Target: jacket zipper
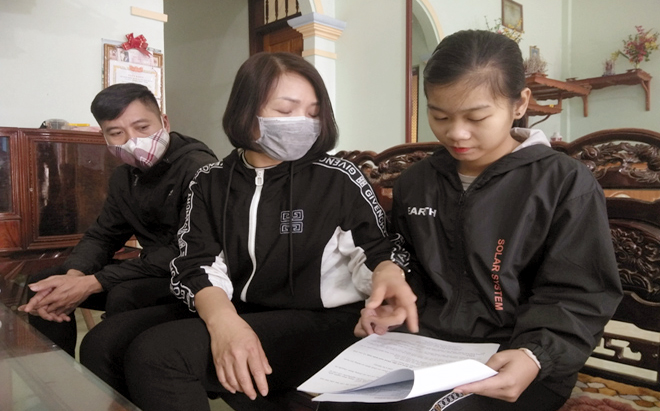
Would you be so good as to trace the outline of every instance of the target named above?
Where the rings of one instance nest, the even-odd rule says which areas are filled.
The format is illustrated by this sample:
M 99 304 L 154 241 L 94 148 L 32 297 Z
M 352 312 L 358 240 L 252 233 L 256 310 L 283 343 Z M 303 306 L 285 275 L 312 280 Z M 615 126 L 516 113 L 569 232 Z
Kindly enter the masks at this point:
M 463 225 L 464 215 L 464 207 L 465 199 L 467 195 L 467 191 L 463 190 L 460 195 L 458 203 L 459 209 L 459 213 L 457 229 L 459 233 L 460 237 L 461 249 L 461 253 L 460 260 L 461 266 L 460 268 L 462 272 L 461 275 L 466 278 L 468 274 L 466 269 L 467 265 L 465 260 L 466 260 L 465 252 L 466 248 L 465 245 L 465 241 L 462 229 Z M 450 315 L 450 321 L 453 321 L 457 313 L 459 304 L 454 304 L 451 310 Z M 456 301 L 460 301 L 462 296 L 462 289 L 464 289 L 460 286 L 456 287 L 457 291 Z M 460 283 L 461 279 L 458 279 L 460 285 Z
M 240 298 L 242 301 L 247 302 L 246 297 L 248 288 L 255 274 L 257 268 L 255 247 L 256 239 L 257 217 L 258 206 L 260 201 L 260 198 L 264 182 L 264 169 L 257 168 L 256 170 L 255 185 L 255 191 L 250 205 L 249 214 L 248 237 L 248 251 L 253 267 L 252 272 L 241 293 Z

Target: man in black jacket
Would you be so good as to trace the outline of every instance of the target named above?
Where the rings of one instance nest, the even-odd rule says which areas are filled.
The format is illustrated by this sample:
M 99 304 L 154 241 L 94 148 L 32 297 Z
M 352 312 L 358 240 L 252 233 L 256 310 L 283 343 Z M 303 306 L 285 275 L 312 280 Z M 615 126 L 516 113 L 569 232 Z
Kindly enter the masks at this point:
M 78 306 L 106 311 L 107 316 L 132 309 L 175 301 L 169 290 L 170 277 L 169 262 L 179 254 L 176 239 L 180 212 L 185 203 L 185 195 L 188 184 L 200 167 L 217 160 L 212 151 L 204 144 L 192 138 L 171 131 L 167 116 L 161 113 L 154 95 L 143 85 L 127 83 L 113 85 L 100 92 L 92 102 L 91 110 L 100 126 L 110 152 L 125 163 L 114 170 L 109 183 L 108 195 L 100 215 L 88 230 L 62 266 L 49 268 L 30 279 L 30 301 L 19 309 L 30 313 L 30 323 L 73 356 L 76 343 L 76 326 L 70 315 Z M 134 235 L 142 247 L 139 258 L 118 262 L 112 256 Z

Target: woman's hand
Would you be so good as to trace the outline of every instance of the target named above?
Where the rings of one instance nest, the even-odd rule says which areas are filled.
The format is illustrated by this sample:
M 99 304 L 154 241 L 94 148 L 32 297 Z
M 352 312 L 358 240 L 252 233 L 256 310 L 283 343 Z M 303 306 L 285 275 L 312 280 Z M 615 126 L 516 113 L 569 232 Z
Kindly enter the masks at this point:
M 251 399 L 255 400 L 257 395 L 252 379 L 261 395 L 265 396 L 269 393 L 266 375 L 271 374 L 272 370 L 257 335 L 251 328 L 236 312 L 233 305 L 223 290 L 216 287 L 207 287 L 196 294 L 195 304 L 200 316 L 206 323 L 211 340 L 211 349 L 218 379 L 225 389 L 232 393 L 243 392 Z
M 512 349 L 513 350 L 505 350 L 495 354 L 489 360 L 486 365 L 498 372 L 498 374 L 484 380 L 456 387 L 453 391 L 465 394 L 472 393 L 498 399 L 509 402 L 515 402 L 523 392 L 533 381 L 539 373 L 539 367 L 524 351 Z
M 354 330 L 355 336 L 362 337 L 375 333 L 380 335 L 403 324 L 405 320 L 409 331 L 418 332 L 418 321 L 417 308 L 415 303 L 417 298 L 406 281 L 402 269 L 390 261 L 384 261 L 377 266 L 372 275 L 372 293 L 361 313 L 361 317 Z M 388 305 L 383 305 L 384 301 Z

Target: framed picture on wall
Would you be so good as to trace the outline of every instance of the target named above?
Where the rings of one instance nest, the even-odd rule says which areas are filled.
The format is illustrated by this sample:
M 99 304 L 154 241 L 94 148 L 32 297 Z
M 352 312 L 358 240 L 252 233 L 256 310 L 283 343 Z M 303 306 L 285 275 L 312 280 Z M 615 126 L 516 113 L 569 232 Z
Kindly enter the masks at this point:
M 530 46 L 530 58 L 540 58 L 540 51 L 538 47 L 536 46 Z
M 523 9 L 522 4 L 516 2 L 511 0 L 502 0 L 502 24 L 505 26 L 520 32 L 523 32 Z
M 121 45 L 108 44 L 104 44 L 104 62 L 103 89 L 113 84 L 126 83 L 137 83 L 146 86 L 155 96 L 161 108 L 163 107 L 163 54 L 154 52 L 149 56 L 142 53 L 136 49 L 125 50 Z

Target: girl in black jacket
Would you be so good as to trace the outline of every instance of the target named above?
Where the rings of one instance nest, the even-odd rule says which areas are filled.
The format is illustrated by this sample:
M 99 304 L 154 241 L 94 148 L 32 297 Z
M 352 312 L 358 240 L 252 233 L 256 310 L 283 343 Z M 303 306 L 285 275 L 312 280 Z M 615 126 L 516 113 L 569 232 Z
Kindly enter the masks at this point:
M 407 312 L 411 329 L 416 327 L 415 297 L 406 282 L 395 249 L 387 237 L 384 212 L 365 178 L 353 163 L 324 154 L 336 144 L 337 132 L 329 97 L 318 71 L 301 57 L 287 53 L 261 53 L 248 58 L 237 74 L 223 121 L 224 129 L 236 150 L 222 161 L 201 168 L 190 185 L 184 221 L 178 233 L 180 255 L 171 262 L 173 292 L 199 316 L 156 325 L 141 333 L 129 347 L 125 359 L 127 386 L 131 399 L 144 410 L 208 410 L 207 392 L 220 393 L 235 409 L 273 409 L 263 397 L 271 391 L 297 387 L 356 339 L 352 331 L 371 289 L 372 277 L 386 283 L 396 292 L 387 295 L 396 308 Z M 152 319 L 150 325 L 167 320 L 166 316 Z
M 537 130 L 510 129 L 515 120 L 523 118 L 532 94 L 527 88 L 520 49 L 515 42 L 499 34 L 483 31 L 462 31 L 446 37 L 437 47 L 424 72 L 430 127 L 444 147 L 402 174 L 393 190 L 393 230 L 403 235 L 414 262 L 409 280 L 418 298 L 421 335 L 459 342 L 499 342 L 501 349 L 486 364 L 498 372 L 497 376 L 458 387 L 446 397 L 439 393 L 385 406 L 379 403 L 377 410 L 556 410 L 567 400 L 581 368 L 600 339 L 604 326 L 614 313 L 622 293 L 610 235 L 603 192 L 587 168 L 579 162 L 550 148 L 546 138 Z M 403 316 L 390 316 L 390 307 L 372 299 L 363 313 L 357 330 L 362 334 L 384 333 L 387 327 L 402 322 Z M 374 292 L 387 287 L 374 280 Z M 372 409 L 361 403 L 359 409 Z

